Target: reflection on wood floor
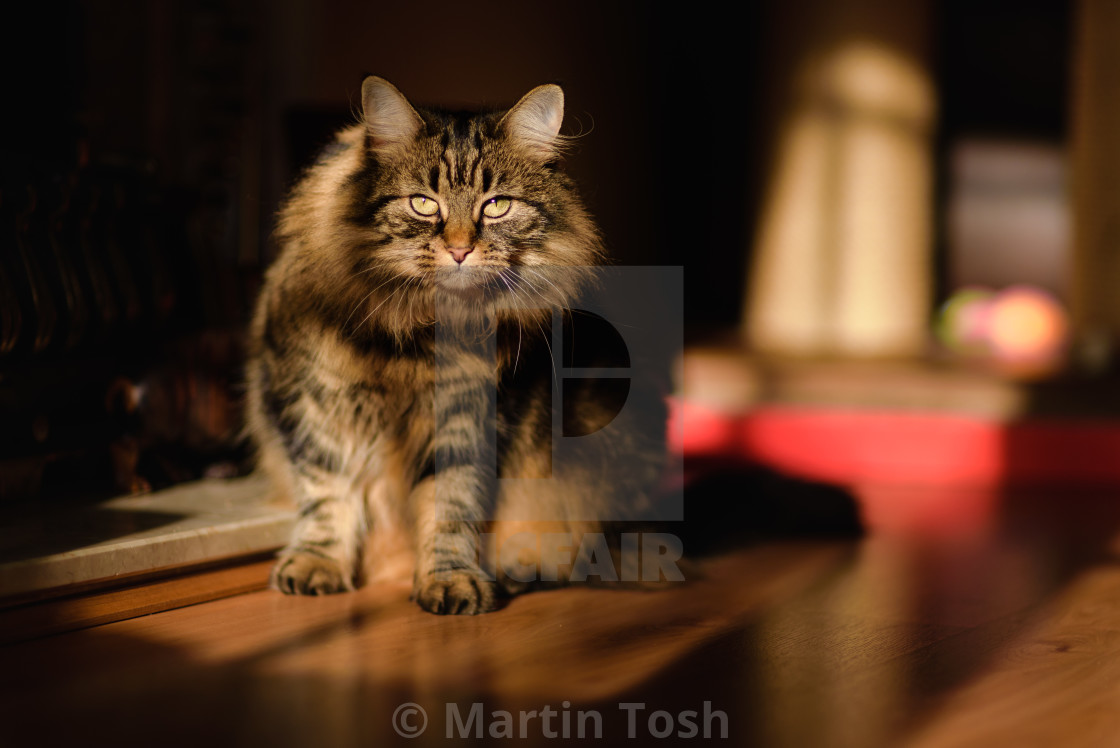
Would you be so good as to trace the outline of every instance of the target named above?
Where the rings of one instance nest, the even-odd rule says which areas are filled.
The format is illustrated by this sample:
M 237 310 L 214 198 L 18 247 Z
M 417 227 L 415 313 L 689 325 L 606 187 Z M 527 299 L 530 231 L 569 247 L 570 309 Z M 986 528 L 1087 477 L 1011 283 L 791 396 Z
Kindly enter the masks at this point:
M 1055 490 L 1012 493 L 999 498 L 1001 521 L 969 533 L 873 533 L 861 539 L 757 539 L 700 560 L 687 581 L 660 592 L 576 588 L 525 595 L 496 613 L 468 619 L 430 616 L 408 602 L 408 588 L 376 586 L 328 598 L 294 598 L 262 591 L 0 648 L 3 745 L 128 744 L 371 746 L 406 742 L 393 731 L 394 712 L 412 728 L 421 718 L 396 711 L 410 701 L 427 711 L 427 730 L 408 745 L 435 743 L 459 735 L 477 702 L 476 720 L 464 728 L 470 737 L 520 733 L 522 712 L 531 742 L 551 743 L 548 734 L 600 733 L 608 745 L 633 732 L 641 745 L 670 730 L 671 743 L 692 732 L 729 735 L 726 744 L 764 746 L 1114 746 L 1120 744 L 1120 570 L 1110 542 L 1120 516 L 1120 497 Z

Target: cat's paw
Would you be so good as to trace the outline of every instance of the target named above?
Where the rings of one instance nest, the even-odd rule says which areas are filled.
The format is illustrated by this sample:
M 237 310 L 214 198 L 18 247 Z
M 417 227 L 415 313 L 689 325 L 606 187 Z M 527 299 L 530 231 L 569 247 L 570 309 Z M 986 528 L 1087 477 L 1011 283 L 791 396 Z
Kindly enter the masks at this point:
M 496 608 L 495 584 L 468 570 L 459 570 L 431 574 L 416 581 L 413 597 L 422 609 L 438 615 L 473 615 L 489 612 Z
M 286 594 L 319 595 L 353 591 L 355 587 L 353 570 L 335 559 L 294 550 L 282 553 L 272 571 L 270 586 Z

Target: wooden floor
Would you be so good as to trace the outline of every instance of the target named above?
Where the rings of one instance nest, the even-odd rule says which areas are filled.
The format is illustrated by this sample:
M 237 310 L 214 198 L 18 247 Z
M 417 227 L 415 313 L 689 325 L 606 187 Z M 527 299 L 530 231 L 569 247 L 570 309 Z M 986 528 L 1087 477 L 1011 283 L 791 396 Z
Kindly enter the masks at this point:
M 407 588 L 379 586 L 329 598 L 292 598 L 264 590 L 0 648 L 0 745 L 367 746 L 442 742 L 480 704 L 468 734 L 501 734 L 509 711 L 516 735 L 523 710 L 530 742 L 551 744 L 547 731 L 574 736 L 601 727 L 604 744 L 616 744 L 633 729 L 636 744 L 678 743 L 653 737 L 667 729 L 728 734 L 723 744 L 775 747 L 1120 746 L 1120 567 L 1113 538 L 1120 525 L 1120 495 L 1042 488 L 987 497 L 998 506 L 997 521 L 924 534 L 899 531 L 852 539 L 756 538 L 702 559 L 685 582 L 659 592 L 575 588 L 522 596 L 497 613 L 473 618 L 431 617 L 409 603 Z M 424 720 L 408 703 L 426 710 L 427 730 L 416 739 L 399 738 L 392 725 L 414 728 Z M 541 715 L 546 706 L 555 711 L 546 725 Z

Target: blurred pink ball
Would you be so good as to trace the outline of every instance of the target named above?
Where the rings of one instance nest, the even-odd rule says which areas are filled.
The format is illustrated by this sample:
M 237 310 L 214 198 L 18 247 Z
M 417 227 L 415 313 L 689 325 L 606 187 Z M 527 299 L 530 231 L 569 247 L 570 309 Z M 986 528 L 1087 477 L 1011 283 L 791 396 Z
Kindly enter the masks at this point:
M 993 300 L 988 316 L 988 337 L 995 355 L 1001 359 L 1013 361 L 1035 361 L 1056 358 L 1064 350 L 1069 334 L 1069 325 L 1065 311 L 1059 302 L 1046 292 L 1031 287 L 1012 287 L 1001 293 Z

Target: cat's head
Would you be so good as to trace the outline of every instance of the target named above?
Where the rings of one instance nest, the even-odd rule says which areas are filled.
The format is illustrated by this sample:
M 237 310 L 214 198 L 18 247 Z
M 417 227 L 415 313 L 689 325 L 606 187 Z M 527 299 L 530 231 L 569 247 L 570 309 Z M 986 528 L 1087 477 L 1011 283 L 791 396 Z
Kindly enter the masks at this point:
M 566 305 L 588 276 L 577 268 L 599 265 L 602 250 L 598 235 L 570 180 L 558 166 L 564 139 L 559 133 L 563 117 L 563 92 L 557 85 L 542 85 L 529 92 L 509 110 L 480 113 L 455 113 L 415 108 L 391 83 L 372 75 L 361 86 L 364 134 L 362 168 L 348 181 L 353 222 L 369 230 L 362 260 L 370 265 L 369 282 L 408 287 L 408 294 L 452 304 L 509 308 Z

